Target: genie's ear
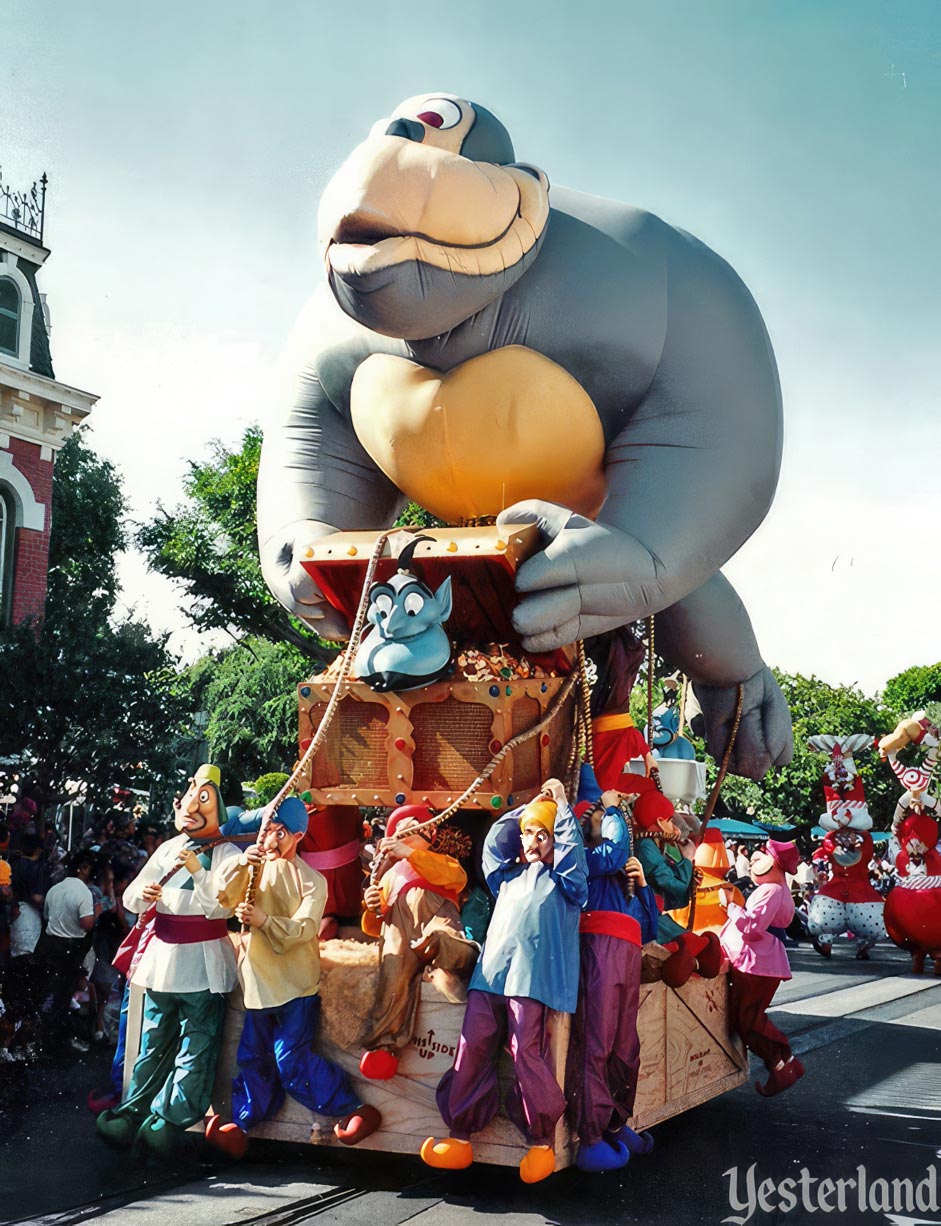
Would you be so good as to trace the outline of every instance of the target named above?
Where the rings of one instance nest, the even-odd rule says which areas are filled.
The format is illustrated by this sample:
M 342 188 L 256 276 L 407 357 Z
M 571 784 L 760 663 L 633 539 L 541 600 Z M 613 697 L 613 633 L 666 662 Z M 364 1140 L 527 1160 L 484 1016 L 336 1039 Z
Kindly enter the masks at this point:
M 435 594 L 435 599 L 439 614 L 440 620 L 443 624 L 450 617 L 452 609 L 451 577 L 447 576 L 440 586 Z

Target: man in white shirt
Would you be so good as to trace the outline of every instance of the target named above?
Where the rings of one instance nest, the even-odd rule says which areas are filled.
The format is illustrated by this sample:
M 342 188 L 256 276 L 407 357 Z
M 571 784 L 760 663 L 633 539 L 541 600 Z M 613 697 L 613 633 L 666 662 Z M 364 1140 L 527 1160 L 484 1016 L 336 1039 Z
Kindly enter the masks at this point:
M 42 1017 L 45 1041 L 54 1044 L 64 1039 L 68 1026 L 69 1006 L 80 977 L 84 957 L 89 947 L 95 920 L 95 903 L 88 884 L 94 874 L 97 859 L 89 851 L 80 851 L 69 864 L 68 876 L 48 891 L 44 906 L 44 930 L 37 944 L 34 955 L 36 964 L 51 989 L 51 1000 Z M 76 1044 L 88 1049 L 79 1039 Z
M 225 921 L 229 912 L 218 903 L 209 879 L 227 857 L 238 854 L 236 846 L 221 840 L 220 825 L 227 817 L 218 788 L 219 768 L 206 765 L 199 769 L 175 811 L 175 825 L 181 833 L 158 848 L 124 892 L 124 906 L 138 915 L 156 904 L 152 933 L 130 977 L 132 984 L 145 990 L 141 1046 L 124 1102 L 98 1116 L 97 1127 L 104 1140 L 125 1148 L 136 1142 L 166 1158 L 186 1129 L 204 1116 L 209 1106 L 225 1013 L 225 999 L 236 983 L 236 959 Z

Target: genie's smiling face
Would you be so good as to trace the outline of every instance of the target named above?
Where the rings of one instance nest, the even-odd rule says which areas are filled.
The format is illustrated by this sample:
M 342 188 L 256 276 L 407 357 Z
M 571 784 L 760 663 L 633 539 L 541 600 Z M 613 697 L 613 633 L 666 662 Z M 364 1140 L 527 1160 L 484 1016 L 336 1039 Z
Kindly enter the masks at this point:
M 515 164 L 512 144 L 505 128 L 489 111 L 451 94 L 412 97 L 374 126 L 369 138 L 353 152 L 325 189 L 319 208 L 319 232 L 329 283 L 341 308 L 357 321 L 382 334 L 408 339 L 424 339 L 449 330 L 501 295 L 519 278 L 535 257 L 548 221 L 548 181 L 540 170 Z

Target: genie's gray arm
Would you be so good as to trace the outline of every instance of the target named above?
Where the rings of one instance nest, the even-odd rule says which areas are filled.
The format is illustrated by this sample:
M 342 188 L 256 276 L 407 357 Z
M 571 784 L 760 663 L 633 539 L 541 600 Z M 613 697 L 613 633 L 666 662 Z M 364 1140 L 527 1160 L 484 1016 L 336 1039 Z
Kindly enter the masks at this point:
M 742 714 L 729 765 L 733 773 L 761 780 L 770 767 L 789 763 L 794 750 L 790 712 L 774 677 L 761 658 L 748 615 L 732 585 L 719 573 L 701 587 L 656 617 L 656 645 L 664 659 L 690 677 L 703 714 L 708 749 L 720 762 L 728 744 L 736 709 L 738 684 L 743 686 Z
M 360 356 L 355 343 L 333 344 L 336 327 L 322 293 L 317 293 L 300 319 L 287 359 L 288 367 L 297 373 L 288 382 L 279 419 L 266 430 L 258 477 L 258 532 L 262 571 L 271 591 L 290 612 L 309 621 L 318 632 L 329 638 L 346 637 L 349 629 L 331 611 L 313 582 L 300 565 L 300 559 L 311 541 L 337 531 L 369 528 L 392 520 L 403 498 L 372 462 L 356 438 L 348 417 L 325 389 L 325 384 L 336 385 L 348 396 L 349 383 Z
M 780 465 L 782 433 L 780 391 L 773 354 L 760 314 L 743 283 L 719 257 L 687 236 L 676 234 L 668 259 L 668 325 L 658 368 L 647 393 L 608 447 L 605 464 L 609 496 L 595 524 L 550 504 L 521 503 L 503 512 L 497 522 L 539 522 L 546 548 L 521 566 L 516 587 L 523 596 L 513 620 L 528 649 L 541 651 L 603 631 L 669 607 L 706 582 L 755 530 L 770 506 Z

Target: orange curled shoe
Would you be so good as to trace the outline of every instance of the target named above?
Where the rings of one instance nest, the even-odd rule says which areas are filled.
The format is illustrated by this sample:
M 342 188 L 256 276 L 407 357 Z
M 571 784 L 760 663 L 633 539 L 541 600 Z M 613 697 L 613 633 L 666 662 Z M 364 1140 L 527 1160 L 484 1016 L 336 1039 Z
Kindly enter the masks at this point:
M 553 1173 L 555 1169 L 555 1155 L 551 1147 L 543 1145 L 530 1147 L 520 1164 L 519 1168 L 521 1180 L 529 1184 L 539 1182 Z
M 363 1076 L 372 1080 L 388 1080 L 397 1074 L 399 1060 L 396 1054 L 384 1049 L 375 1049 L 363 1053 L 360 1062 L 360 1071 Z
M 373 1106 L 364 1104 L 341 1120 L 334 1128 L 334 1132 L 338 1140 L 345 1145 L 352 1146 L 357 1144 L 375 1132 L 381 1127 L 382 1119 L 380 1112 Z
M 470 1142 L 450 1137 L 437 1142 L 434 1137 L 430 1137 L 421 1145 L 420 1156 L 427 1165 L 440 1169 L 459 1170 L 467 1168 L 473 1162 L 473 1150 Z
M 205 1130 L 205 1140 L 215 1148 L 237 1159 L 244 1157 L 248 1146 L 248 1134 L 234 1122 L 222 1124 L 219 1114 L 214 1114 L 208 1120 Z

